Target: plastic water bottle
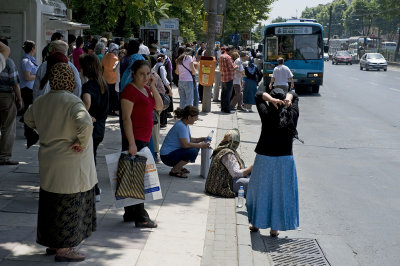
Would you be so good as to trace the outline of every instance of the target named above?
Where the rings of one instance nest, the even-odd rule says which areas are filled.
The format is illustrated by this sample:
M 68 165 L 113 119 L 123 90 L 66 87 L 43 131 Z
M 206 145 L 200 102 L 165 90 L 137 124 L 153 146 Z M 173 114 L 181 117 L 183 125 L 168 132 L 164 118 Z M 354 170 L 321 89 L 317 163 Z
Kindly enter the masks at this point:
M 211 130 L 211 131 L 206 138 L 205 142 L 206 141 L 207 142 L 211 142 L 214 132 L 214 130 Z
M 243 186 L 240 186 L 240 188 L 238 192 L 237 205 L 238 208 L 242 208 L 243 206 L 244 190 Z

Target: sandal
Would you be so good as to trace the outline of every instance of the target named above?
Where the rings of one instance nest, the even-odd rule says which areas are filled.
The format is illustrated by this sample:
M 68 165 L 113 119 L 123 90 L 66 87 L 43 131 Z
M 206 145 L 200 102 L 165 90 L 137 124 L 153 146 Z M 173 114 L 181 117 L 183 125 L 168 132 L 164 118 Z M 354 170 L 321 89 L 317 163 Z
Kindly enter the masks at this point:
M 278 230 L 271 230 L 270 232 L 270 236 L 273 237 L 277 237 L 279 234 Z
M 181 178 L 186 178 L 188 177 L 185 173 L 181 172 L 176 172 L 170 171 L 169 174 L 171 176 L 173 176 Z
M 135 226 L 141 228 L 156 228 L 158 227 L 157 223 L 153 222 L 155 221 L 149 220 L 145 222 L 135 222 Z
M 259 230 L 259 228 L 251 224 L 249 226 L 250 231 L 253 232 L 258 232 Z
M 73 248 L 71 248 L 66 251 L 66 252 L 59 254 L 57 253 L 55 257 L 55 261 L 60 262 L 77 262 L 84 261 L 85 259 L 85 255 L 81 253 L 79 253 Z
M 188 174 L 191 172 L 186 168 L 182 168 L 181 171 L 183 173 Z

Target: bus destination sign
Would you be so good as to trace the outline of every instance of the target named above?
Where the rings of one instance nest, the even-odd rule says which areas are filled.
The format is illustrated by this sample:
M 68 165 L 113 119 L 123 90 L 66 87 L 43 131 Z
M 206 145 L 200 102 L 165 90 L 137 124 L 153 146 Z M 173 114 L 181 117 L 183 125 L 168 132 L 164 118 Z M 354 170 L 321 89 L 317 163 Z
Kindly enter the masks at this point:
M 291 26 L 287 27 L 275 27 L 275 35 L 279 35 L 296 34 L 312 34 L 312 27 L 296 26 Z

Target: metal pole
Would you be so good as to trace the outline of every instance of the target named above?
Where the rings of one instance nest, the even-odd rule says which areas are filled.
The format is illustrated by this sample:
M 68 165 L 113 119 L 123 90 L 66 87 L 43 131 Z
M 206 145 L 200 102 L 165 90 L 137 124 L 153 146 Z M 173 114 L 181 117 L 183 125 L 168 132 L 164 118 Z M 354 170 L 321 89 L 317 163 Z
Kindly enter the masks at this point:
M 331 31 L 332 19 L 332 7 L 333 9 L 332 4 L 329 9 L 329 22 L 328 33 L 328 37 L 327 44 L 329 47 L 330 35 Z
M 207 47 L 205 52 L 205 56 L 216 56 L 214 55 L 215 47 L 216 27 L 217 15 L 217 11 L 218 1 L 210 0 L 206 0 L 204 1 L 208 1 L 208 8 L 209 6 L 208 15 L 208 26 L 207 43 Z M 202 107 L 202 112 L 210 112 L 211 110 L 211 94 L 212 86 L 204 86 L 203 90 Z

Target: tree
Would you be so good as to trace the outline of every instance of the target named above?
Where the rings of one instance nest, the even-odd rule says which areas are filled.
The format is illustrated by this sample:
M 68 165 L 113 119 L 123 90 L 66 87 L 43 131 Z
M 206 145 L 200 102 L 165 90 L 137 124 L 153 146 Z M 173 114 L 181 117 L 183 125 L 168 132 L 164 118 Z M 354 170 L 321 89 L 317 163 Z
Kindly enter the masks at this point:
M 388 21 L 392 18 L 400 18 L 400 2 L 397 0 L 379 0 L 377 6 L 378 4 L 379 9 L 383 11 L 382 14 Z M 397 46 L 395 52 L 395 60 L 399 59 L 400 39 L 400 30 L 398 30 L 399 35 L 398 40 Z
M 270 11 L 270 6 L 274 0 L 228 0 L 226 4 L 225 31 L 225 42 L 228 43 L 230 34 L 237 33 L 250 33 L 251 30 L 259 21 L 268 19 L 268 14 Z
M 272 23 L 274 23 L 285 22 L 286 20 L 286 19 L 280 16 L 279 16 L 273 20 L 272 19 Z
M 147 22 L 151 24 L 155 24 L 162 18 L 168 18 L 167 12 L 170 4 L 160 0 L 84 0 L 64 0 L 68 8 L 72 9 L 73 13 L 73 18 L 79 18 L 79 21 L 90 25 L 92 27 L 87 33 L 103 35 L 106 32 L 112 32 L 118 36 L 128 37 L 134 34 L 138 34 L 139 26 Z
M 379 15 L 377 3 L 371 0 L 356 0 L 351 3 L 350 7 L 346 10 L 344 14 L 345 20 L 345 26 L 352 36 L 354 34 L 357 35 L 369 35 L 374 19 Z

